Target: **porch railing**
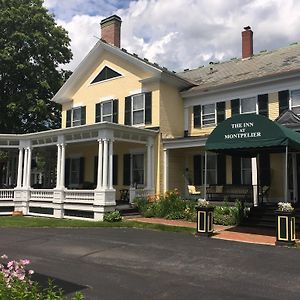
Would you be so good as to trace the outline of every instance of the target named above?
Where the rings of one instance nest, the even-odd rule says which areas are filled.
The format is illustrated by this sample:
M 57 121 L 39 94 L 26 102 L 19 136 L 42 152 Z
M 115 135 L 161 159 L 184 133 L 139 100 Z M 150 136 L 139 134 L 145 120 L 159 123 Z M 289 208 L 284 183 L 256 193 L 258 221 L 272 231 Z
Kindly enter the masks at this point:
M 30 192 L 30 200 L 36 201 L 36 200 L 40 201 L 44 201 L 49 202 L 53 200 L 54 191 L 50 189 L 32 189 Z
M 14 190 L 12 189 L 0 189 L 0 200 L 13 200 L 14 198 Z

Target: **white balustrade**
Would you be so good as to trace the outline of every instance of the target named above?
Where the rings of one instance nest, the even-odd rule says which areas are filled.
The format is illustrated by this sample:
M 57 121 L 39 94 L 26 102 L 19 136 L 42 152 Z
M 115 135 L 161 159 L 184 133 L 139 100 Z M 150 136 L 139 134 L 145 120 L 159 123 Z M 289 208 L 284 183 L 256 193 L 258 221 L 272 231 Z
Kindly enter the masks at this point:
M 65 202 L 68 203 L 72 202 L 75 203 L 93 203 L 94 199 L 94 191 L 88 190 L 67 190 L 65 194 Z
M 14 196 L 14 190 L 12 189 L 0 189 L 0 200 L 13 200 Z
M 37 201 L 35 200 L 42 201 L 52 201 L 53 199 L 53 194 L 54 194 L 53 190 L 49 189 L 50 190 L 44 189 L 39 189 L 41 190 L 34 189 L 32 190 L 30 190 L 30 200 Z

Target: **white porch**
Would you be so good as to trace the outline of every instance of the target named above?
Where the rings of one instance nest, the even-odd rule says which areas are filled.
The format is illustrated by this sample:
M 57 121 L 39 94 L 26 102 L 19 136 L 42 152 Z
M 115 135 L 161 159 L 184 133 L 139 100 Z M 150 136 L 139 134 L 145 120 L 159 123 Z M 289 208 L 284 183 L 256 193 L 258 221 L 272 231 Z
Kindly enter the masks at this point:
M 21 211 L 25 215 L 44 216 L 58 218 L 79 218 L 95 220 L 103 220 L 104 213 L 115 210 L 116 204 L 116 190 L 113 184 L 113 163 L 114 147 L 121 143 L 138 145 L 145 153 L 144 185 L 136 186 L 131 175 L 129 187 L 130 202 L 139 194 L 155 193 L 154 177 L 155 169 L 154 149 L 157 132 L 155 131 L 103 122 L 96 124 L 23 135 L 0 135 L 0 150 L 18 151 L 16 184 L 14 188 L 0 189 L 0 215 L 10 214 L 14 211 Z M 80 145 L 84 147 L 97 147 L 97 165 L 93 166 L 97 174 L 95 185 L 95 189 L 68 189 L 65 182 L 66 168 L 67 151 L 70 145 Z M 32 160 L 33 152 L 42 149 L 56 149 L 57 155 L 55 173 L 55 187 L 48 189 L 32 188 Z

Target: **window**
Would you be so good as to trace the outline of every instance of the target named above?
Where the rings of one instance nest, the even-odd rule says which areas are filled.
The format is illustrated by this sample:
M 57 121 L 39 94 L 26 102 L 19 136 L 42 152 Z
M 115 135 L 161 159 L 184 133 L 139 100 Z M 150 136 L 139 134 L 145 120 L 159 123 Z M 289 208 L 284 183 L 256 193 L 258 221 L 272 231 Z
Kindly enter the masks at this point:
M 251 97 L 247 98 L 244 98 L 240 100 L 240 112 L 241 114 L 252 113 L 256 114 L 257 113 L 256 102 L 256 97 Z
M 121 74 L 117 72 L 106 66 L 105 66 L 95 78 L 91 83 L 91 84 L 103 81 L 109 79 L 111 79 L 117 77 L 122 76 Z
M 209 104 L 205 105 L 202 105 L 202 126 L 205 126 L 214 125 L 216 122 L 215 105 L 216 104 Z
M 150 92 L 146 93 L 138 94 L 131 96 L 129 96 L 125 98 L 125 125 L 138 125 L 151 124 L 152 122 L 152 94 L 153 93 Z
M 132 96 L 132 124 L 134 125 L 139 124 L 143 124 L 144 122 L 144 111 L 145 107 L 144 94 L 142 94 L 138 95 Z
M 102 102 L 96 104 L 96 109 L 95 122 L 109 122 L 118 123 L 118 99 L 113 99 L 115 100 L 110 100 Z
M 207 184 L 217 184 L 217 155 L 213 155 L 207 155 Z M 205 181 L 205 158 L 206 157 L 202 156 L 203 162 L 202 161 L 203 169 L 203 177 L 202 175 L 203 181 L 203 185 Z
M 241 158 L 241 183 L 243 184 L 247 184 L 251 185 L 252 183 L 252 171 L 251 162 L 251 158 Z
M 295 113 L 299 115 L 300 115 L 300 89 L 296 90 L 292 90 L 291 93 L 291 108 L 293 111 Z
M 67 110 L 66 123 L 66 127 L 77 126 L 81 125 L 85 125 L 86 121 L 86 107 L 84 106 L 85 107 L 80 107 L 72 108 L 71 110 Z
M 132 154 L 132 183 L 135 185 L 143 185 L 144 183 L 144 154 Z
M 70 159 L 70 180 L 69 184 L 72 185 L 78 185 L 80 182 L 80 158 L 72 158 L 74 159 Z

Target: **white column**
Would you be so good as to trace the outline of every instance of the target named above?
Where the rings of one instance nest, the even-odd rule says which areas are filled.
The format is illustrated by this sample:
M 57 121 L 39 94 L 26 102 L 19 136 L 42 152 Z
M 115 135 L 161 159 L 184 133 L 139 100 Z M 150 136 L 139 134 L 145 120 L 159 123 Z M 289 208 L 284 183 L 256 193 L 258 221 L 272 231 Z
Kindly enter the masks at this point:
M 285 187 L 284 198 L 285 202 L 288 202 L 289 199 L 288 194 L 288 146 L 286 146 L 285 157 L 285 178 L 284 189 Z
M 292 156 L 292 162 L 293 178 L 293 201 L 296 203 L 298 200 L 298 193 L 297 176 L 297 162 L 296 153 L 293 153 Z
M 253 202 L 254 206 L 258 206 L 258 188 L 257 171 L 257 159 L 258 158 L 254 157 L 252 159 L 251 157 L 252 177 L 253 195 Z
M 113 189 L 113 140 L 109 140 L 109 179 L 108 177 L 109 185 L 109 189 Z
M 147 189 L 151 189 L 152 185 L 151 174 L 152 173 L 151 170 L 151 162 L 152 158 L 151 151 L 152 146 L 149 142 L 147 145 L 147 183 L 146 187 Z
M 61 145 L 59 144 L 57 144 L 57 173 L 56 184 L 56 188 L 59 188 L 61 183 Z
M 203 197 L 206 201 L 207 193 L 207 151 L 205 151 L 204 162 L 204 170 L 205 168 L 204 177 L 204 190 Z
M 169 166 L 169 150 L 165 149 L 164 150 L 164 154 L 163 158 L 164 162 L 164 193 L 168 191 L 169 187 L 169 176 L 168 172 Z
M 61 163 L 60 170 L 61 168 L 60 177 L 60 187 L 63 188 L 65 187 L 65 144 L 62 144 L 61 147 Z
M 26 147 L 25 149 L 24 161 L 23 168 L 23 179 L 22 186 L 25 187 L 26 187 L 27 179 L 27 175 L 28 159 L 28 150 Z
M 102 177 L 103 159 L 103 143 L 101 139 L 99 139 L 98 142 L 98 160 L 97 177 L 97 190 L 102 189 L 102 181 L 103 183 Z
M 107 181 L 108 177 L 108 140 L 106 139 L 104 139 L 103 144 L 104 142 L 103 159 L 103 188 L 106 189 L 108 188 L 108 184 L 107 186 L 108 180 Z
M 28 154 L 27 169 L 27 176 L 26 187 L 29 188 L 30 188 L 31 184 L 31 166 L 32 152 L 32 148 L 30 147 L 28 147 Z
M 22 184 L 22 177 L 23 161 L 23 148 L 20 148 L 19 151 L 18 165 L 17 182 L 17 188 L 21 188 Z

